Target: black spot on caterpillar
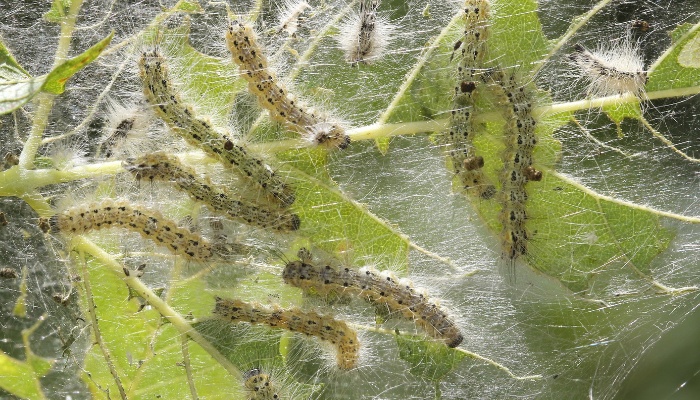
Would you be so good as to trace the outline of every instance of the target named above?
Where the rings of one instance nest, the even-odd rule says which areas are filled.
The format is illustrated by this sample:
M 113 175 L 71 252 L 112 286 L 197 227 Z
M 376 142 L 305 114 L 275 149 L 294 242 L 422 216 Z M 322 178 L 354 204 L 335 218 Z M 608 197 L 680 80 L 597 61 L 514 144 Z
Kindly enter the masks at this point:
M 359 348 L 360 344 L 356 332 L 343 321 L 334 319 L 330 316 L 321 315 L 313 311 L 304 311 L 297 308 L 284 309 L 276 305 L 269 307 L 256 303 L 249 303 L 236 299 L 231 300 L 217 297 L 214 315 L 219 318 L 232 322 L 245 322 L 266 325 L 272 328 L 283 329 L 316 337 L 321 340 L 329 342 L 337 348 L 337 364 L 339 368 L 347 370 L 354 368 L 357 364 Z
M 260 159 L 254 155 L 242 144 L 235 141 L 230 137 L 217 131 L 209 122 L 204 119 L 196 117 L 191 107 L 183 103 L 180 95 L 176 92 L 169 75 L 165 59 L 158 51 L 148 52 L 143 53 L 139 62 L 143 84 L 144 94 L 158 116 L 167 123 L 171 130 L 184 138 L 187 142 L 200 148 L 213 157 L 221 161 L 224 165 L 237 171 L 240 175 L 253 181 L 284 205 L 289 206 L 294 202 L 295 196 L 293 190 L 278 177 L 273 170 Z
M 240 68 L 242 77 L 249 82 L 249 91 L 257 97 L 261 106 L 268 110 L 271 117 L 284 125 L 289 129 L 305 136 L 316 144 L 331 148 L 337 148 L 344 149 L 350 144 L 350 139 L 339 124 L 327 121 L 327 119 L 308 109 L 291 95 L 271 70 L 263 50 L 259 45 L 255 33 L 250 25 L 241 21 L 235 20 L 230 22 L 226 35 L 227 44 L 233 60 Z

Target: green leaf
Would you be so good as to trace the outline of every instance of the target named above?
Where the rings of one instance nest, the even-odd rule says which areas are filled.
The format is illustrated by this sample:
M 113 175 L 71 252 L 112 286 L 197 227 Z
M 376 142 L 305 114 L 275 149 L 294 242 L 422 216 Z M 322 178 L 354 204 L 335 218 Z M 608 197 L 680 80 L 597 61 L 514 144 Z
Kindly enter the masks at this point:
M 4 81 L 8 80 L 7 78 L 6 72 L 2 72 L 5 68 L 10 67 L 10 71 L 15 71 L 13 72 L 8 72 L 7 74 L 12 74 L 9 76 L 14 76 L 18 71 L 25 75 L 26 77 L 30 76 L 22 66 L 17 62 L 15 58 L 11 52 L 4 44 L 0 37 L 0 81 Z
M 428 340 L 414 336 L 406 335 L 396 335 L 396 339 L 399 350 L 399 357 L 410 364 L 409 372 L 414 375 L 435 382 L 442 380 L 448 374 L 453 371 L 466 356 L 466 354 L 456 349 L 447 347 L 442 343 Z
M 648 274 L 651 261 L 668 246 L 672 235 L 660 225 L 658 216 L 622 205 L 612 203 L 583 192 L 578 188 L 546 172 L 543 181 L 529 183 L 529 212 L 531 216 L 527 226 L 533 237 L 529 246 L 526 260 L 531 267 L 557 279 L 574 292 L 587 295 L 594 278 L 607 272 L 612 272 L 619 275 L 628 274 L 635 268 L 644 274 Z M 491 226 L 496 232 L 501 226 L 495 222 L 496 215 L 491 215 Z
M 71 6 L 73 0 L 53 0 L 51 7 L 51 9 L 47 12 L 43 16 L 46 21 L 58 24 L 61 23 L 62 19 L 66 14 L 67 9 Z
M 629 118 L 636 119 L 642 117 L 642 112 L 640 104 L 635 102 L 636 103 L 630 103 L 613 105 L 604 107 L 603 109 L 610 119 L 614 122 L 619 125 L 625 118 Z
M 463 29 L 463 19 L 457 19 L 455 24 L 444 27 L 442 40 L 436 43 L 437 50 L 431 54 L 414 83 L 395 108 L 389 121 L 404 122 L 448 117 L 446 110 L 452 109 L 452 96 L 457 63 L 454 59 L 453 46 L 461 37 Z M 498 64 L 492 66 L 516 66 L 525 77 L 549 51 L 550 43 L 542 32 L 542 27 L 537 16 L 537 3 L 532 0 L 524 1 L 499 3 L 497 12 L 502 15 L 510 15 L 510 18 L 494 18 L 490 29 L 489 46 L 489 59 L 497 60 Z M 529 51 L 523 52 L 524 47 Z
M 324 149 L 306 150 L 294 150 L 279 156 L 289 163 L 284 166 L 295 180 L 296 200 L 292 207 L 300 216 L 302 223 L 300 233 L 309 238 L 312 243 L 333 254 L 345 253 L 349 251 L 351 265 L 366 265 L 372 262 L 384 269 L 390 266 L 394 271 L 406 271 L 409 245 L 407 238 L 394 228 L 371 213 L 365 206 L 351 199 L 337 187 L 330 177 L 326 168 L 328 154 Z
M 528 183 L 528 221 L 526 226 L 531 236 L 525 260 L 529 266 L 559 280 L 562 284 L 577 293 L 587 294 L 593 278 L 604 271 L 625 274 L 637 270 L 636 278 L 648 279 L 650 262 L 667 247 L 672 236 L 669 231 L 660 225 L 659 217 L 651 212 L 613 203 L 587 192 L 556 175 L 555 168 L 562 146 L 553 136 L 553 129 L 564 121 L 558 116 L 556 121 L 541 121 L 536 131 L 539 141 L 534 153 L 534 167 L 543 170 L 543 181 Z M 487 134 L 476 137 L 475 145 L 481 150 L 486 163 L 484 169 L 493 182 L 498 182 L 498 177 L 503 166 L 500 158 L 503 148 L 499 133 L 502 126 L 498 123 L 488 124 Z M 500 207 L 497 201 L 477 201 L 472 202 L 495 236 L 501 235 L 501 224 L 499 219 Z
M 45 76 L 34 78 L 29 78 L 24 71 L 8 64 L 2 64 L 0 67 L 0 115 L 11 112 L 32 99 L 40 91 L 46 80 Z
M 110 353 L 112 362 L 129 398 L 180 398 L 189 394 L 186 371 L 181 365 L 183 357 L 180 333 L 170 324 L 163 324 L 163 319 L 157 311 L 146 308 L 142 310 L 139 300 L 133 298 L 129 300 L 129 292 L 123 280 L 107 267 L 91 259 L 88 263 L 90 283 L 92 287 L 98 320 L 98 326 L 105 346 Z M 191 364 L 199 367 L 192 370 L 198 393 L 202 398 L 227 399 L 240 390 L 240 383 L 232 379 L 225 370 L 195 343 L 189 341 L 188 345 Z M 83 377 L 95 398 L 107 398 L 106 389 L 110 394 L 119 393 L 99 346 L 94 345 L 86 355 L 84 368 L 91 375 Z M 202 301 L 201 296 L 192 298 Z
M 61 94 L 65 89 L 65 85 L 69 78 L 96 59 L 110 43 L 114 35 L 114 31 L 111 34 L 94 45 L 81 54 L 68 60 L 57 67 L 46 76 L 46 81 L 42 87 L 43 91 L 54 94 Z
M 672 50 L 664 55 L 665 57 L 649 75 L 649 79 L 646 86 L 646 90 L 650 92 L 652 91 L 700 86 L 700 72 L 697 65 L 698 43 L 700 43 L 700 22 L 694 25 L 685 24 L 678 27 L 671 35 L 675 40 Z
M 54 94 L 61 94 L 65 89 L 65 84 L 69 78 L 96 59 L 99 55 L 109 44 L 113 36 L 113 33 L 80 55 L 73 58 L 58 66 L 47 75 L 38 77 L 31 77 L 22 69 L 9 64 L 0 64 L 0 115 L 11 112 L 29 101 L 37 94 L 42 91 Z M 6 59 L 12 55 L 5 54 Z
M 172 11 L 177 11 L 193 13 L 200 13 L 204 11 L 201 6 L 197 0 L 181 0 L 173 7 Z
M 0 351 L 0 388 L 18 397 L 30 399 L 43 399 L 44 395 L 41 390 L 41 386 L 39 378 L 47 372 L 51 365 L 47 361 L 35 358 L 33 364 L 17 360 Z
M 678 56 L 678 61 L 681 66 L 689 68 L 700 68 L 700 32 L 696 32 L 693 37 L 688 40 L 686 44 L 683 45 L 680 52 Z
M 640 103 L 635 102 L 633 103 L 617 104 L 604 107 L 603 110 L 614 123 L 616 124 L 619 138 L 623 136 L 621 124 L 625 118 L 638 119 L 642 119 L 642 112 Z
M 510 18 L 493 18 L 492 32 L 489 41 L 489 58 L 497 61 L 500 66 L 519 66 L 523 75 L 527 76 L 527 72 L 532 70 L 549 51 L 550 43 L 545 36 L 537 13 L 538 7 L 536 0 L 522 0 L 520 1 L 499 2 L 496 8 L 497 15 L 508 15 Z
M 584 192 L 579 188 L 545 172 L 544 181 L 528 183 L 528 222 L 526 226 L 532 237 L 525 260 L 529 266 L 557 279 L 572 291 L 585 293 L 590 287 L 591 280 L 602 267 L 608 271 L 629 272 L 626 255 L 635 253 L 633 265 L 642 274 L 636 277 L 646 279 L 650 262 L 669 244 L 670 234 L 660 226 L 658 217 L 648 212 L 609 203 Z M 536 3 L 532 1 L 500 3 L 498 11 L 513 17 L 495 19 L 489 44 L 490 57 L 505 65 L 520 65 L 525 76 L 548 51 L 549 47 L 536 14 Z M 413 90 L 414 98 L 423 109 L 424 115 L 433 115 L 451 107 L 451 91 L 455 64 L 449 62 L 449 52 L 442 51 L 425 68 L 437 72 L 426 75 Z M 485 115 L 486 129 L 475 138 L 475 144 L 485 161 L 484 171 L 492 182 L 498 182 L 503 166 L 501 155 L 504 149 L 501 139 L 503 121 L 497 116 Z M 539 122 L 536 132 L 538 140 L 533 159 L 535 168 L 555 172 L 562 144 L 554 138 L 554 129 L 563 126 L 572 115 L 565 113 Z M 499 218 L 500 206 L 496 200 L 486 201 L 473 199 L 472 203 L 496 237 L 501 233 L 501 224 Z M 642 113 L 638 103 L 606 107 L 604 111 L 618 124 L 625 118 L 638 118 Z M 499 106 L 498 100 L 489 100 L 487 92 L 478 113 L 485 114 Z M 539 93 L 537 102 L 538 106 L 547 106 L 551 101 L 546 93 Z M 644 243 L 643 250 L 633 251 L 628 242 L 629 237 L 636 237 L 637 244 Z M 611 223 L 623 220 L 635 221 L 634 225 Z M 459 192 L 461 184 L 454 186 Z M 583 237 L 575 241 L 571 237 Z M 413 114 L 419 113 L 414 107 Z

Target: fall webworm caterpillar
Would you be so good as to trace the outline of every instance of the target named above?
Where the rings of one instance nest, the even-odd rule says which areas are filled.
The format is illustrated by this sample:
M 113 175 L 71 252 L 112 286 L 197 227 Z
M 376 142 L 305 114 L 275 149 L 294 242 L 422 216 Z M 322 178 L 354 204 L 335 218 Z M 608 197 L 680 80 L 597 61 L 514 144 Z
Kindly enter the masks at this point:
M 279 20 L 279 27 L 278 32 L 285 31 L 292 37 L 296 37 L 296 33 L 301 16 L 307 9 L 313 9 L 306 1 L 300 1 L 286 0 L 283 13 L 281 13 Z
M 257 37 L 251 25 L 237 20 L 231 20 L 226 35 L 227 46 L 232 55 L 232 59 L 240 68 L 242 77 L 249 82 L 248 88 L 258 99 L 260 105 L 267 109 L 272 119 L 282 123 L 289 129 L 305 136 L 314 143 L 329 148 L 346 148 L 350 141 L 343 128 L 338 123 L 330 122 L 326 118 L 307 108 L 293 97 L 282 84 L 274 73 L 270 70 L 266 56 L 258 43 Z
M 157 50 L 142 53 L 139 63 L 145 96 L 159 117 L 176 133 L 183 137 L 187 142 L 200 148 L 213 157 L 221 161 L 225 166 L 233 168 L 243 176 L 251 179 L 264 189 L 285 206 L 291 205 L 294 201 L 295 197 L 293 190 L 278 177 L 273 170 L 260 159 L 253 155 L 244 145 L 217 131 L 210 122 L 196 116 L 191 106 L 184 103 L 170 79 L 165 59 Z
M 377 10 L 382 0 L 360 0 L 359 13 L 349 18 L 349 20 L 342 25 L 338 37 L 339 44 L 345 53 L 347 61 L 353 64 L 362 63 L 366 63 L 381 56 L 391 39 L 392 27 L 385 18 L 377 16 Z
M 311 265 L 310 253 L 305 248 L 299 251 L 300 260 L 289 262 L 284 266 L 283 277 L 285 283 L 307 290 L 312 289 L 321 294 L 337 293 L 355 296 L 375 304 L 385 306 L 391 313 L 399 313 L 405 318 L 413 321 L 432 337 L 444 341 L 447 346 L 456 347 L 462 342 L 463 336 L 453 320 L 436 304 L 430 301 L 426 295 L 414 289 L 410 281 L 397 279 L 392 275 L 385 272 L 381 273 L 371 268 L 363 268 L 358 271 L 348 268 L 334 268 L 328 265 Z
M 248 392 L 248 400 L 275 400 L 280 398 L 277 389 L 273 383 L 269 374 L 265 373 L 258 368 L 254 368 L 244 374 L 244 385 Z
M 477 132 L 472 117 L 475 105 L 474 95 L 478 86 L 479 70 L 483 68 L 487 48 L 488 26 L 490 11 L 489 2 L 484 0 L 466 0 L 464 7 L 465 28 L 463 37 L 454 45 L 454 51 L 460 50 L 460 54 L 457 72 L 457 84 L 454 91 L 453 109 L 451 113 L 451 125 L 449 131 L 443 135 L 443 139 L 446 143 L 453 170 L 468 193 L 473 194 L 480 198 L 489 199 L 495 195 L 496 191 L 495 187 L 490 181 L 483 171 L 484 159 L 478 155 L 473 142 Z
M 269 307 L 256 303 L 249 303 L 236 299 L 231 300 L 216 297 L 216 305 L 214 311 L 214 315 L 224 320 L 232 322 L 245 322 L 266 325 L 272 328 L 285 329 L 294 332 L 299 332 L 329 342 L 337 348 L 337 364 L 339 368 L 347 370 L 354 368 L 357 364 L 359 348 L 360 344 L 356 332 L 343 321 L 334 319 L 330 316 L 321 315 L 313 311 L 304 311 L 297 308 L 284 309 L 275 304 Z
M 570 57 L 583 74 L 582 78 L 588 81 L 589 86 L 587 91 L 589 95 L 596 96 L 621 95 L 627 93 L 640 97 L 644 92 L 647 79 L 647 73 L 644 69 L 644 63 L 641 57 L 638 44 L 632 41 L 629 32 L 627 36 L 618 45 L 610 46 L 599 45 L 596 51 L 590 51 L 580 44 L 574 45 L 575 52 Z
M 198 177 L 193 169 L 181 163 L 177 157 L 169 155 L 163 152 L 157 152 L 134 158 L 130 158 L 123 162 L 124 168 L 135 176 L 139 180 L 144 179 L 174 182 L 180 189 L 186 192 L 193 198 L 204 203 L 211 209 L 217 212 L 223 213 L 236 220 L 252 225 L 284 231 L 293 231 L 298 229 L 301 221 L 297 215 L 274 207 L 268 207 L 232 197 L 232 194 L 218 188 L 209 181 Z
M 103 129 L 104 133 L 100 141 L 98 148 L 98 156 L 109 158 L 125 154 L 129 154 L 134 145 L 134 141 L 142 138 L 146 136 L 146 130 L 149 124 L 148 114 L 135 105 L 123 105 L 111 100 L 108 107 L 108 112 L 109 116 Z
M 505 149 L 502 156 L 504 166 L 499 178 L 501 185 L 499 197 L 502 206 L 499 218 L 502 225 L 501 242 L 504 256 L 511 260 L 526 254 L 529 235 L 525 225 L 528 215 L 526 208 L 528 196 L 525 186 L 530 181 L 541 181 L 542 173 L 532 167 L 533 161 L 533 153 L 537 140 L 535 133 L 536 120 L 532 116 L 533 103 L 535 99 L 534 90 L 519 82 L 516 72 L 505 73 L 501 71 L 493 71 L 490 77 L 496 81 L 502 88 L 507 98 L 508 104 L 506 115 L 506 123 L 504 129 L 504 139 Z
M 141 236 L 167 248 L 176 255 L 180 255 L 193 260 L 205 260 L 223 257 L 227 255 L 199 235 L 179 226 L 174 222 L 164 217 L 160 212 L 139 206 L 134 206 L 124 201 L 107 199 L 100 202 L 91 203 L 70 208 L 49 218 L 40 220 L 40 226 L 45 232 L 71 234 L 83 234 L 89 231 L 119 227 L 140 233 Z

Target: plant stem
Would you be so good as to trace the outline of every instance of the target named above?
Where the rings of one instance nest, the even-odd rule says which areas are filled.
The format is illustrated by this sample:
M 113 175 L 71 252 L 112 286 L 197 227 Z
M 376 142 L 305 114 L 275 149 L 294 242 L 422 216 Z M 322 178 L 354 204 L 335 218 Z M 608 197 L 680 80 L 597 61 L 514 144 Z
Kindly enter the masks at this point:
M 503 371 L 512 378 L 518 380 L 537 380 L 542 379 L 542 375 L 517 376 L 505 366 L 490 359 L 469 351 L 457 347 L 452 350 L 460 352 L 471 358 L 477 359 L 495 367 L 498 369 Z M 353 328 L 366 331 L 379 333 L 388 335 L 397 336 L 397 334 L 395 330 L 386 329 L 375 327 L 356 324 L 351 324 Z
M 464 15 L 464 11 L 460 8 L 459 12 L 455 14 L 448 24 L 443 28 L 439 35 L 434 38 L 427 49 L 422 55 L 417 63 L 413 67 L 409 73 L 405 76 L 404 81 L 389 105 L 379 118 L 376 125 L 382 125 L 387 121 L 395 107 L 401 100 L 406 92 L 410 87 L 426 63 L 431 57 L 433 52 L 437 49 L 438 46 L 450 31 L 451 27 L 459 21 Z
M 183 362 L 191 395 L 193 400 L 197 400 L 199 399 L 197 394 L 196 387 L 194 383 L 194 378 L 192 372 L 190 360 L 188 347 L 189 343 L 189 337 L 185 334 L 181 334 L 181 342 L 182 346 Z
M 127 399 L 126 393 L 118 373 L 115 367 L 109 350 L 103 340 L 101 334 L 96 313 L 96 306 L 93 299 L 89 274 L 86 261 L 83 252 L 80 250 L 79 255 L 80 258 L 78 262 L 82 268 L 82 280 L 85 291 L 85 295 L 87 307 L 87 312 L 90 318 L 93 334 L 94 332 L 95 342 L 101 351 L 111 374 L 119 391 L 120 396 L 123 400 Z
M 571 112 L 588 109 L 602 108 L 608 106 L 618 105 L 630 103 L 638 103 L 642 101 L 632 94 L 621 95 L 617 95 L 571 102 L 554 104 L 550 106 L 536 107 L 533 111 L 533 115 L 540 118 L 567 112 Z M 677 88 L 648 92 L 643 100 L 652 100 L 679 97 L 683 97 L 695 95 L 700 93 L 700 86 L 693 86 L 691 87 Z
M 33 169 L 35 156 L 42 141 L 42 137 L 48 122 L 48 118 L 56 96 L 48 93 L 40 93 L 37 97 L 38 107 L 33 119 L 33 124 L 28 138 L 19 157 L 19 166 L 22 171 Z M 52 69 L 56 67 L 66 60 L 68 54 L 77 16 L 84 0 L 73 0 L 67 14 L 61 24 L 61 31 Z
M 27 363 L 32 363 L 37 357 L 31 349 L 30 337 L 42 324 L 46 320 L 47 314 L 44 314 L 37 319 L 37 320 L 30 328 L 23 329 L 21 333 L 23 345 L 25 350 L 25 358 Z M 36 383 L 37 392 L 39 396 L 38 399 L 47 399 L 43 391 L 39 378 L 42 378 L 36 375 L 34 380 Z M 27 274 L 24 271 L 23 274 Z
M 146 301 L 174 326 L 180 333 L 188 336 L 201 347 L 227 371 L 234 379 L 242 381 L 243 379 L 241 372 L 208 341 L 192 327 L 186 319 L 174 310 L 133 274 L 124 277 L 123 266 L 117 262 L 107 253 L 88 239 L 78 236 L 72 242 L 74 249 L 84 251 L 90 254 L 110 269 L 124 280 L 127 285 Z
M 120 161 L 109 162 L 85 165 L 66 170 L 45 169 L 35 170 L 22 170 L 20 166 L 16 166 L 5 171 L 0 172 L 0 196 L 22 196 L 30 192 L 34 189 L 54 184 L 69 182 L 77 180 L 115 174 L 123 171 Z
M 682 157 L 691 162 L 696 163 L 700 163 L 700 159 L 692 157 L 680 150 L 668 139 L 656 129 L 652 126 L 644 116 L 640 116 L 639 118 L 642 123 L 652 134 L 655 137 L 661 141 L 666 145 L 673 151 L 678 154 Z

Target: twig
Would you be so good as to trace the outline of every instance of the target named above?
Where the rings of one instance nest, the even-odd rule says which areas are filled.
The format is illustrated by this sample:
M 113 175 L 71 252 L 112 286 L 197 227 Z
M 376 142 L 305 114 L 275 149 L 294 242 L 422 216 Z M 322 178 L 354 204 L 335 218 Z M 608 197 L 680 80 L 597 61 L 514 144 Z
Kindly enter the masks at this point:
M 181 334 L 183 362 L 191 395 L 193 400 L 199 400 L 197 393 L 192 372 L 189 354 L 188 346 L 189 338 L 187 334 Z
M 119 391 L 120 396 L 123 400 L 127 400 L 127 396 L 118 373 L 113 363 L 109 350 L 103 340 L 101 334 L 98 323 L 98 319 L 96 313 L 96 306 L 94 302 L 91 288 L 90 279 L 84 255 L 82 251 L 79 252 L 80 257 L 78 262 L 81 266 L 82 270 L 82 280 L 85 291 L 85 296 L 87 304 L 87 311 L 90 318 L 93 332 L 95 337 L 95 341 L 102 353 L 111 374 Z

